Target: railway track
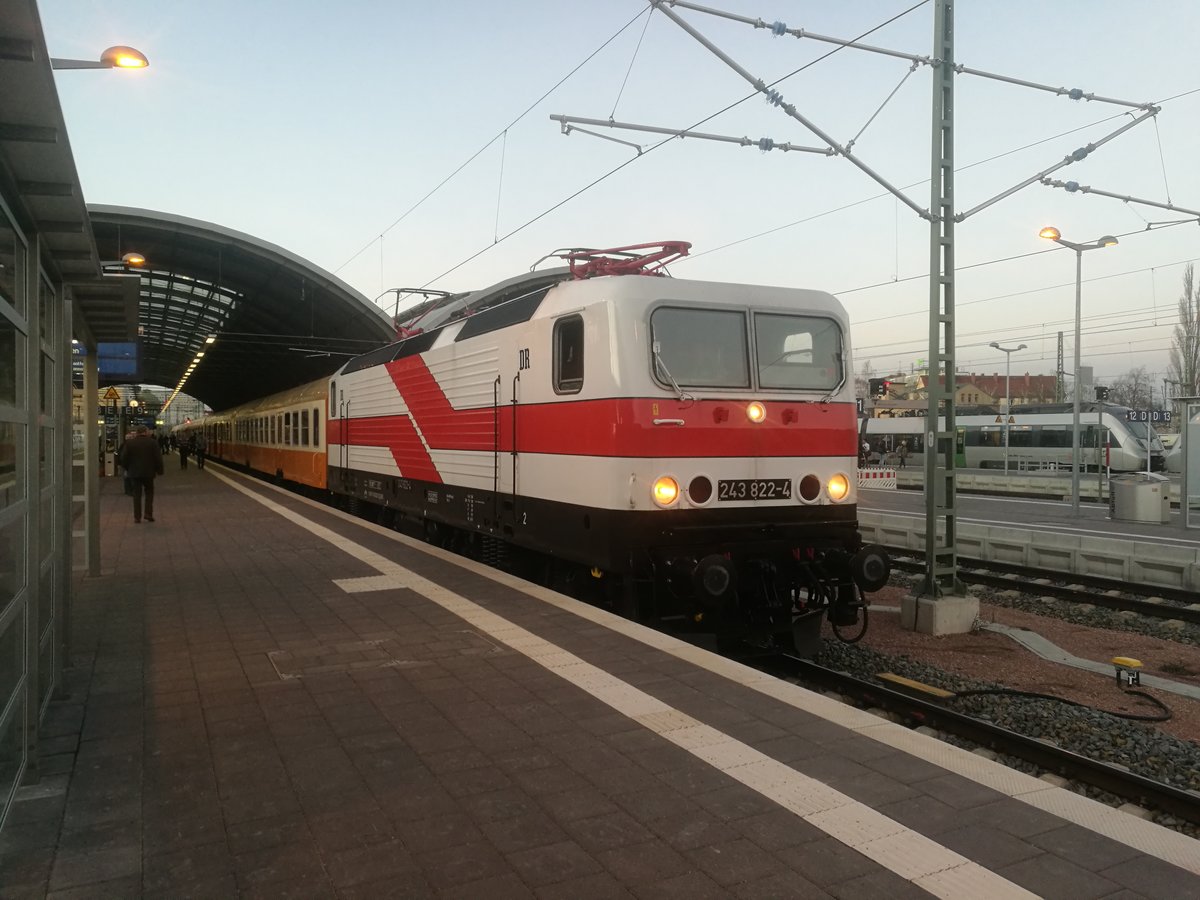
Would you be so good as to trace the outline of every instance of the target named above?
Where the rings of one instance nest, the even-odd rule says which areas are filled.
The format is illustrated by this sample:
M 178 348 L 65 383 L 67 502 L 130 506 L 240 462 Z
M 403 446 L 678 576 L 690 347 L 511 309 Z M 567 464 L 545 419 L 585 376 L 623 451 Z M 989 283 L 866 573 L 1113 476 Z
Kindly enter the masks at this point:
M 1147 588 L 1097 576 L 1082 576 L 1009 564 L 977 560 L 960 557 L 959 579 L 966 583 L 1002 589 L 1026 588 L 1040 594 L 1079 603 L 1085 603 L 1120 611 L 1131 611 L 1152 618 L 1167 620 L 1172 619 L 1200 625 L 1200 605 L 1194 592 L 1166 587 Z M 924 571 L 923 552 L 900 548 L 887 548 L 893 567 L 910 572 Z M 1153 595 L 1169 602 L 1162 603 L 1127 596 L 1129 594 Z
M 949 708 L 939 703 L 916 697 L 785 653 L 754 660 L 757 666 L 777 675 L 817 685 L 849 697 L 857 702 L 894 713 L 909 721 L 935 728 L 1002 754 L 1021 759 L 1040 768 L 1195 825 L 1200 825 L 1200 794 L 1166 784 L 1111 764 L 1091 759 L 1040 739 L 1032 738 Z

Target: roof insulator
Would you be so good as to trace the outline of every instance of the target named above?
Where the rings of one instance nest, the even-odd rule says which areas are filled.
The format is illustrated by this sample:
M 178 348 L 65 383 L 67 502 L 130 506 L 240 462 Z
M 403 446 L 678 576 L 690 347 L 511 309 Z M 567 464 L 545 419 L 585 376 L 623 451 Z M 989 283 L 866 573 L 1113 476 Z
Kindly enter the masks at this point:
M 781 36 L 785 34 L 787 30 L 786 24 L 781 21 L 775 21 L 771 26 L 772 35 Z
M 767 152 L 774 149 L 774 140 L 768 137 L 765 137 L 760 139 L 757 143 L 758 148 L 763 152 Z
M 1088 147 L 1081 147 L 1072 152 L 1071 156 L 1073 160 L 1080 161 L 1087 157 L 1090 151 Z
M 1073 88 L 1068 91 L 1068 97 L 1073 100 L 1079 100 L 1083 98 L 1084 94 L 1082 89 L 1077 88 Z
M 1069 181 L 1064 184 L 1065 190 L 1069 192 L 1074 192 L 1078 191 L 1080 186 L 1078 182 L 1074 181 Z
M 784 100 L 781 92 L 772 89 L 765 92 L 766 100 L 774 106 L 780 106 Z

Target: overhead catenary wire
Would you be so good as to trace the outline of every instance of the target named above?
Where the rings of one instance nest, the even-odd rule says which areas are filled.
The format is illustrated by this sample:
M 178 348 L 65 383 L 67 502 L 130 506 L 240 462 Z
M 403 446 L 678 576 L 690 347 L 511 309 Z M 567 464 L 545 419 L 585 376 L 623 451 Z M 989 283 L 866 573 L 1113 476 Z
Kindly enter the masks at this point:
M 626 160 L 510 231 L 493 244 L 482 248 L 448 269 L 426 282 L 424 286 L 434 283 L 474 260 L 509 238 L 517 234 L 619 172 L 635 161 L 678 138 L 674 135 L 648 147 L 636 156 Z M 695 122 L 688 130 L 694 129 L 748 101 L 761 95 L 757 90 Z M 771 82 L 767 87 L 773 87 L 825 60 L 840 51 L 842 46 L 834 49 Z M 891 24 L 927 4 L 931 0 L 920 1 L 861 34 L 857 40 L 867 36 Z
M 649 8 L 640 11 L 531 104 L 433 188 L 406 210 L 381 232 L 381 236 L 392 230 L 477 158 L 508 131 L 611 43 L 642 16 L 649 14 Z M 333 271 L 335 275 L 356 259 L 374 243 L 374 238 Z

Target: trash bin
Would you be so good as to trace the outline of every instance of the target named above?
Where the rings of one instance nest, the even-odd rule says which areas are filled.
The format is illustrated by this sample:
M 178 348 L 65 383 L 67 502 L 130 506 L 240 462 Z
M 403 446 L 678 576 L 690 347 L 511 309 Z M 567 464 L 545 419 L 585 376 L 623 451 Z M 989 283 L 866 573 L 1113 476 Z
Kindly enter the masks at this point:
M 1170 504 L 1169 477 L 1155 473 L 1131 473 L 1110 477 L 1109 491 L 1110 518 L 1115 520 L 1164 524 L 1170 521 Z

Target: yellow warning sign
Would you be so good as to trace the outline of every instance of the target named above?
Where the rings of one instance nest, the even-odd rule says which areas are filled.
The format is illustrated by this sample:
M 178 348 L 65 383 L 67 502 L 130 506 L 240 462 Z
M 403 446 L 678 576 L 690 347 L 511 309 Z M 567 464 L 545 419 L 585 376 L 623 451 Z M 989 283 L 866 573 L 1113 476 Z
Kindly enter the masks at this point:
M 110 386 L 103 396 L 103 399 L 107 401 L 113 401 L 120 400 L 120 394 L 115 387 Z
M 1003 419 L 1001 415 L 997 415 L 995 419 L 995 423 L 999 424 L 1003 423 Z

